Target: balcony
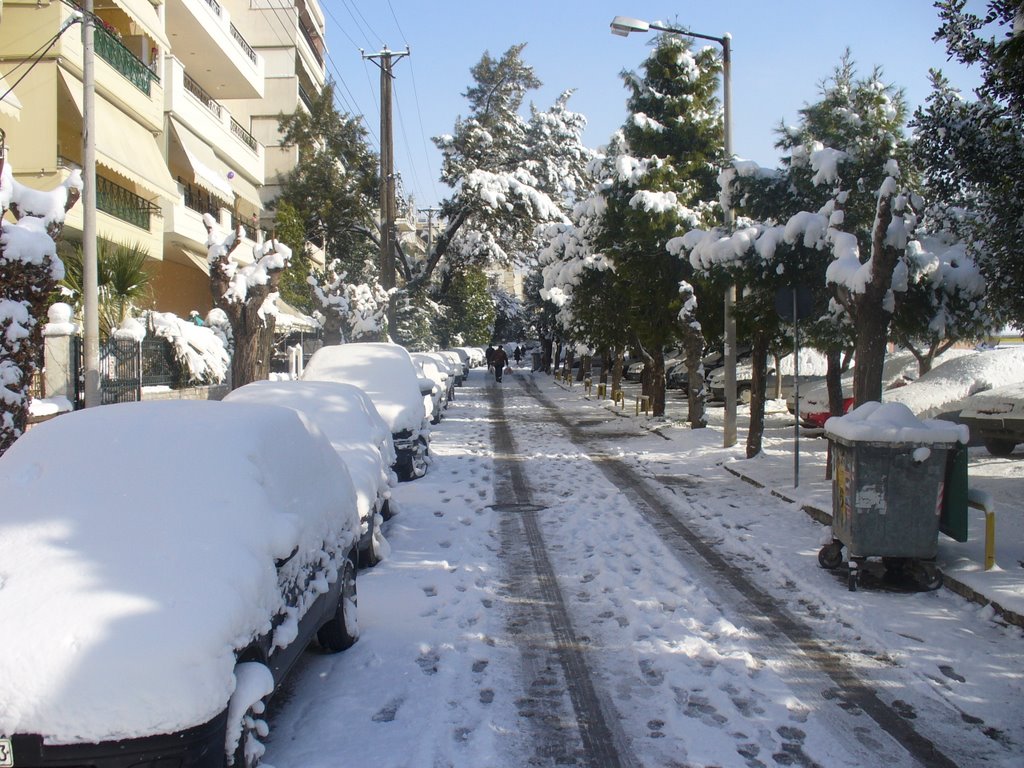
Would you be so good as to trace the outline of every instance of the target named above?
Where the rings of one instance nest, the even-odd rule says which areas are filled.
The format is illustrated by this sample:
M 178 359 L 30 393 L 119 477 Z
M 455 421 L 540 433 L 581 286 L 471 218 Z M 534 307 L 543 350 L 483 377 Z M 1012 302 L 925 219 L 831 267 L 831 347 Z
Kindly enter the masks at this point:
M 103 59 L 147 96 L 151 96 L 151 85 L 154 81 L 159 82 L 158 76 L 145 64 L 118 40 L 101 22 L 94 27 L 94 48 L 96 55 Z
M 171 43 L 171 52 L 185 67 L 195 80 L 218 100 L 264 98 L 264 59 L 252 47 L 232 22 L 229 12 L 215 0 L 165 0 L 165 28 Z
M 96 180 L 96 209 L 149 232 L 151 226 L 151 217 L 156 216 L 161 216 L 161 209 L 148 200 L 141 197 L 105 178 L 97 175 Z

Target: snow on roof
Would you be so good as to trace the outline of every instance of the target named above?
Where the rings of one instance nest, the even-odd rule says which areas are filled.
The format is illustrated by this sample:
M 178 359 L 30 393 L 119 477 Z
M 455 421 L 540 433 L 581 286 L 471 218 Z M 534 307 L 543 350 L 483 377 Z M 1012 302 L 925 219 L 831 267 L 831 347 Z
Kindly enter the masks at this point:
M 386 498 L 390 495 L 391 467 L 396 459 L 390 430 L 367 395 L 357 387 L 339 382 L 283 380 L 253 382 L 231 392 L 224 398 L 223 403 L 252 403 L 281 406 L 296 411 L 308 422 L 312 422 L 321 430 L 344 461 L 355 487 L 360 517 L 364 518 L 373 510 L 378 494 Z
M 302 380 L 335 381 L 354 385 L 362 389 L 370 398 L 392 433 L 408 430 L 424 429 L 423 399 L 418 386 L 418 375 L 408 352 L 397 344 L 365 342 L 326 346 L 316 351 L 306 365 L 302 376 Z
M 284 610 L 274 559 L 300 551 L 280 572 L 292 578 L 322 556 L 324 542 L 348 550 L 358 533 L 354 494 L 323 434 L 312 432 L 288 409 L 252 405 L 228 407 L 213 401 L 167 401 L 110 405 L 64 415 L 29 430 L 0 460 L 0 615 L 14 617 L 0 635 L 0 734 L 37 733 L 56 743 L 90 742 L 171 732 L 206 722 L 224 709 L 234 687 L 235 651 L 271 628 L 271 617 Z
M 933 444 L 940 443 L 969 443 L 969 434 L 966 426 L 938 420 L 919 420 L 907 406 L 901 403 L 866 402 L 844 416 L 829 418 L 825 424 L 826 435 L 856 442 L 909 443 Z

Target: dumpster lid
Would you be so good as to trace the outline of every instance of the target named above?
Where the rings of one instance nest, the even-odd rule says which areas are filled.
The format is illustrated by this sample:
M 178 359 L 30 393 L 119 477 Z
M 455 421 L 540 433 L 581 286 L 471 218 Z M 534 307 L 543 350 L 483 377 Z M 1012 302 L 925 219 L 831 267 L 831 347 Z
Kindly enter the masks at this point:
M 944 443 L 953 444 L 959 442 L 965 444 L 969 441 L 969 430 L 965 425 L 939 420 L 919 420 L 904 403 L 881 403 L 869 400 L 843 416 L 829 418 L 825 424 L 826 437 L 843 439 L 848 441 L 882 443 L 914 443 L 929 444 Z

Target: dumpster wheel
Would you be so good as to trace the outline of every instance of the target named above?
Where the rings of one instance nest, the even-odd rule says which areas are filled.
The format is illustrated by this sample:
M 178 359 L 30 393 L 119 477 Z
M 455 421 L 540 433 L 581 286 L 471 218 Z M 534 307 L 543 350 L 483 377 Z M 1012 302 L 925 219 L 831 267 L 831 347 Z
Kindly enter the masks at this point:
M 843 560 L 842 555 L 843 543 L 835 539 L 834 541 L 823 546 L 818 553 L 818 561 L 820 566 L 825 569 L 833 570 L 841 565 Z
M 921 588 L 927 591 L 933 591 L 939 589 L 943 583 L 943 575 L 934 562 L 917 560 L 913 563 L 912 570 L 912 575 Z

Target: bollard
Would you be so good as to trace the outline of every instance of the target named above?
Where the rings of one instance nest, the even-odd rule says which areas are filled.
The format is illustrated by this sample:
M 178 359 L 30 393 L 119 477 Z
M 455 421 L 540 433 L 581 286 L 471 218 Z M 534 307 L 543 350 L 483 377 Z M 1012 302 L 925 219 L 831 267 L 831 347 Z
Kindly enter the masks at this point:
M 586 378 L 583 383 L 588 397 L 590 396 L 592 387 L 592 381 L 590 378 Z
M 636 403 L 636 414 L 637 416 L 642 412 L 645 414 L 649 414 L 650 408 L 650 396 L 646 395 L 638 396 Z
M 613 403 L 617 405 L 621 403 L 620 407 L 624 409 L 625 401 L 624 391 L 621 390 L 613 392 Z
M 991 570 L 995 564 L 995 512 L 990 510 L 986 510 L 985 515 L 986 526 L 985 547 L 985 570 Z
M 597 393 L 598 391 L 598 398 L 603 400 L 606 396 L 606 384 L 602 383 L 599 383 Z

